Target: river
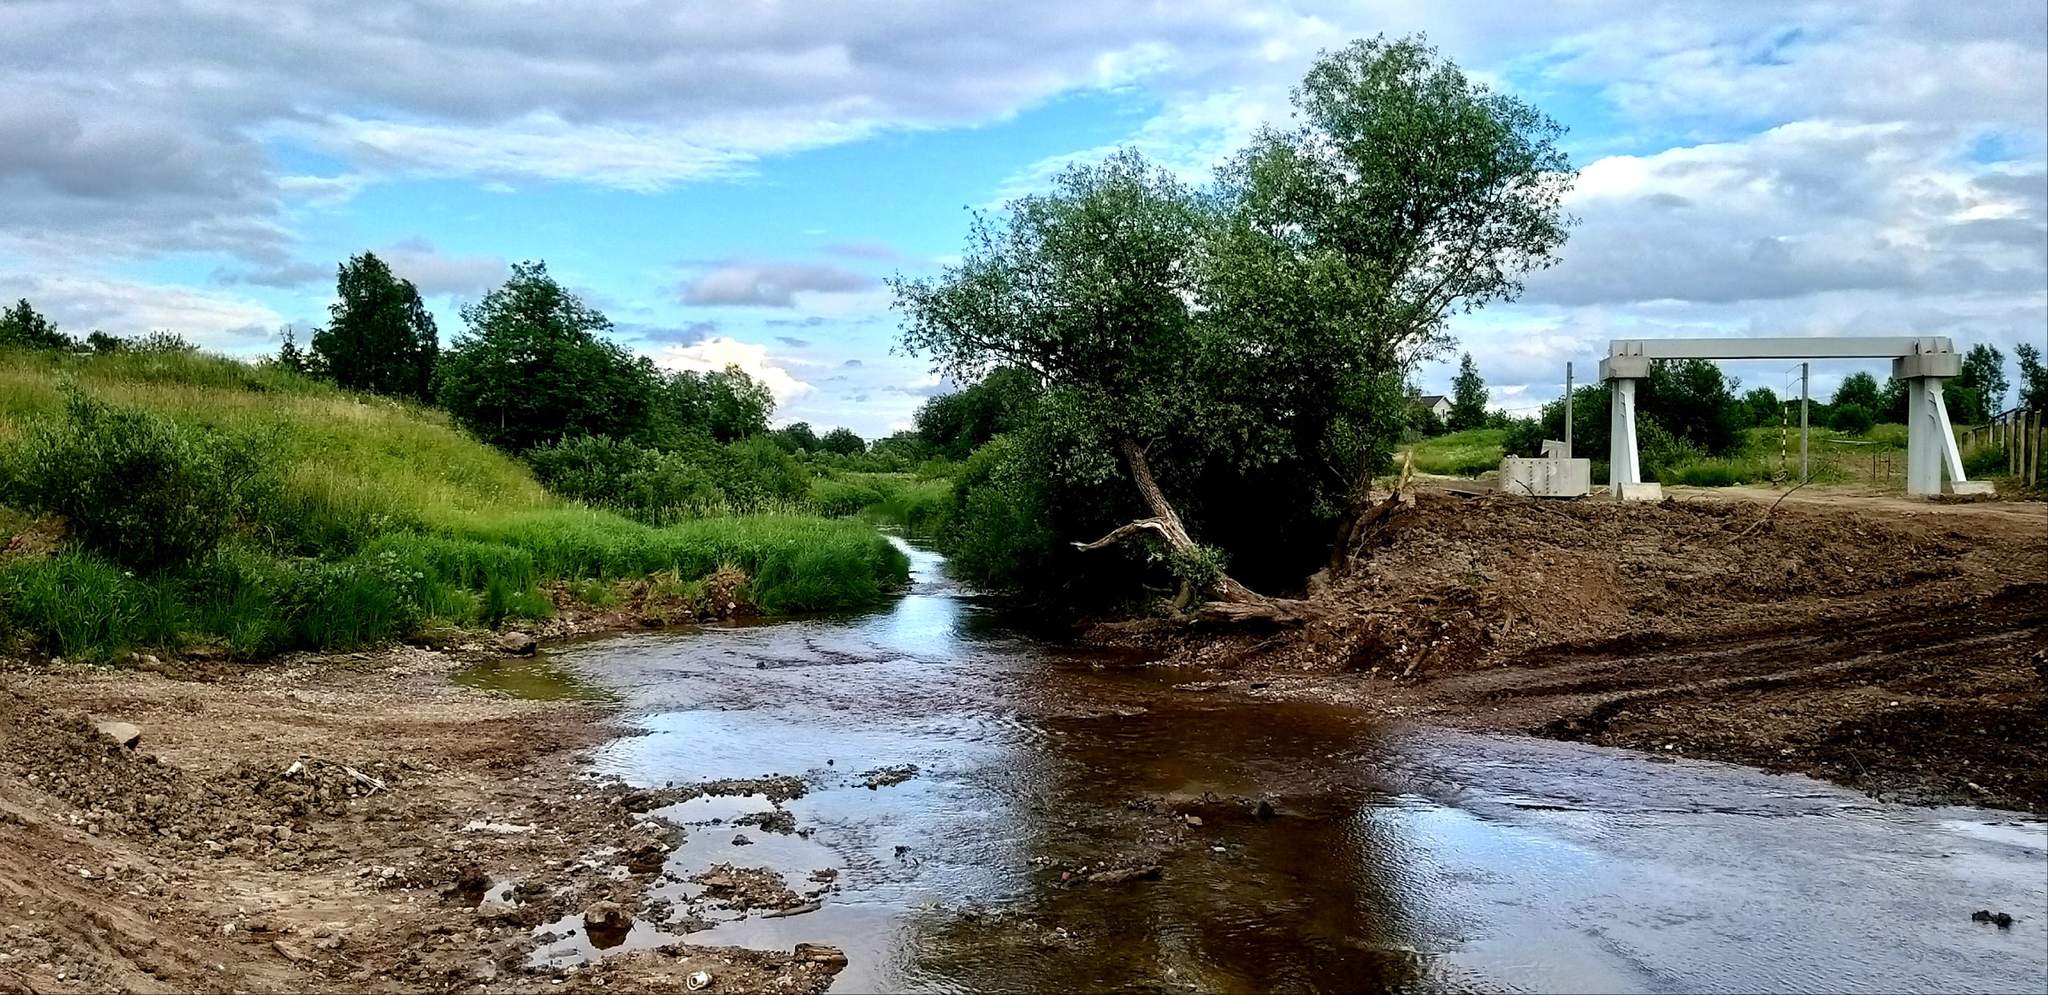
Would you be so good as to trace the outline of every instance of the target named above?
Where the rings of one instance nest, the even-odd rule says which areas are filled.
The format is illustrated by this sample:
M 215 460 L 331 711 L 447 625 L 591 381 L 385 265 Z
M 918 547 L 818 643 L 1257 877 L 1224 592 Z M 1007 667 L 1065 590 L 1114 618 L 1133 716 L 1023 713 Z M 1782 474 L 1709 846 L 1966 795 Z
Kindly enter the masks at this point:
M 979 598 L 949 582 L 938 555 L 909 547 L 912 586 L 887 609 L 856 616 L 617 636 L 563 646 L 544 662 L 619 696 L 638 731 L 597 751 L 594 771 L 646 786 L 778 773 L 805 776 L 810 792 L 786 805 L 802 832 L 776 833 L 730 821 L 771 804 L 754 796 L 700 799 L 663 813 L 691 828 L 668 868 L 680 880 L 716 863 L 776 868 L 801 890 L 816 870 L 835 875 L 819 910 L 782 918 L 738 917 L 687 935 L 690 942 L 787 949 L 799 941 L 837 944 L 851 957 L 836 992 L 1025 990 L 2040 991 L 2048 988 L 2048 825 L 2004 812 L 1900 807 L 1806 778 L 1575 744 L 1397 726 L 1338 708 L 1204 692 L 1202 673 L 1071 651 L 1023 636 Z M 676 942 L 679 937 L 640 923 L 613 950 Z M 566 960 L 592 954 L 580 936 L 544 946 L 536 958 Z M 1156 865 L 1156 878 L 1095 883 L 1091 872 Z M 915 764 L 908 781 L 868 788 L 865 771 Z M 1980 907 L 2014 914 L 2009 930 L 1970 920 Z M 665 885 L 681 901 L 696 886 Z

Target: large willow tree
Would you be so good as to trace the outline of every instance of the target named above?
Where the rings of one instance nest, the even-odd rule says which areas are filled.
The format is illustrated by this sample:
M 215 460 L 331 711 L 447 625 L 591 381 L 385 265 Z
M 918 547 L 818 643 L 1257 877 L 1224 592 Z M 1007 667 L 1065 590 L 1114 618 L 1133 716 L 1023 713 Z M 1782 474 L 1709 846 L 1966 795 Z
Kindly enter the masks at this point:
M 1450 344 L 1449 318 L 1520 295 L 1526 274 L 1554 264 L 1571 222 L 1560 206 L 1575 174 L 1557 142 L 1564 130 L 1534 107 L 1471 80 L 1422 40 L 1374 38 L 1322 55 L 1294 93 L 1298 126 L 1265 130 L 1217 176 L 1223 215 L 1202 280 L 1208 313 L 1241 348 L 1250 383 L 1286 383 L 1289 400 L 1279 414 L 1307 465 L 1322 473 L 1327 491 L 1344 495 L 1329 562 L 1339 572 L 1347 564 L 1373 475 L 1383 469 L 1402 420 L 1399 384 L 1417 361 L 1440 355 Z
M 961 262 L 934 278 L 894 282 L 905 346 L 963 382 L 1001 365 L 1031 371 L 1046 387 L 1044 408 L 1084 427 L 1114 452 L 1151 514 L 1084 547 L 1141 535 L 1162 541 L 1177 570 L 1226 604 L 1255 606 L 1264 600 L 1219 571 L 1198 569 L 1221 560 L 1192 537 L 1152 462 L 1159 449 L 1248 475 L 1269 467 L 1315 478 L 1311 498 L 1337 527 L 1331 562 L 1342 569 L 1373 472 L 1383 466 L 1402 415 L 1400 385 L 1413 363 L 1445 346 L 1448 316 L 1518 294 L 1523 274 L 1551 263 L 1569 224 L 1558 205 L 1572 177 L 1553 122 L 1519 101 L 1472 82 L 1420 41 L 1374 39 L 1322 56 L 1297 91 L 1298 128 L 1263 131 L 1199 193 L 1129 151 L 1061 172 L 1049 192 L 1014 200 L 1000 218 L 977 217 Z

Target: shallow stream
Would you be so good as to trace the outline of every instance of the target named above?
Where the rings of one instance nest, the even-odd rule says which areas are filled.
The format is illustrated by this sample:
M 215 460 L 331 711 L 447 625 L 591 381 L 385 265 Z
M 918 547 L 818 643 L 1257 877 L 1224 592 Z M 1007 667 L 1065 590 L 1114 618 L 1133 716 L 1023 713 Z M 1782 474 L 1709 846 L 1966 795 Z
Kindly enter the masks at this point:
M 596 689 L 622 700 L 640 731 L 598 751 L 596 767 L 642 787 L 779 773 L 806 777 L 810 792 L 785 805 L 802 833 L 778 833 L 731 820 L 772 807 L 763 797 L 703 798 L 662 813 L 691 827 L 668 869 L 679 880 L 717 863 L 777 869 L 797 892 L 820 891 L 821 907 L 795 916 L 730 918 L 687 935 L 689 942 L 787 949 L 801 941 L 839 945 L 851 958 L 834 991 L 1126 990 L 2041 991 L 2048 988 L 2048 826 L 2003 812 L 1895 807 L 1807 778 L 1575 744 L 1395 726 L 1333 706 L 1257 701 L 1204 689 L 1202 673 L 1080 653 L 1027 638 L 946 578 L 938 556 L 912 548 L 912 588 L 886 610 L 850 617 L 609 637 L 559 648 L 527 680 L 561 695 Z M 680 936 L 637 922 L 610 951 L 676 942 Z M 1156 878 L 1091 883 L 1090 873 L 1157 866 Z M 587 937 L 543 947 L 541 959 L 589 956 Z M 915 764 L 909 780 L 868 788 L 868 771 Z M 2017 916 L 2009 930 L 1970 920 L 1980 907 Z M 699 886 L 674 881 L 662 887 L 683 901 Z

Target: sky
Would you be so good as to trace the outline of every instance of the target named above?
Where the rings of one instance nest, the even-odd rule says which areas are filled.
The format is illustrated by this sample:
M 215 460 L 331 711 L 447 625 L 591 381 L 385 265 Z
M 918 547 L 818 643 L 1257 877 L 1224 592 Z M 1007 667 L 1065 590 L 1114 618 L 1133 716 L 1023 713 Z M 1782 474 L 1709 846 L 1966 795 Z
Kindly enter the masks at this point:
M 24 297 L 70 332 L 171 330 L 212 350 L 253 357 L 324 321 L 339 260 L 374 250 L 426 295 L 446 342 L 461 333 L 460 307 L 504 279 L 509 261 L 535 259 L 614 321 L 617 339 L 672 369 L 742 366 L 772 388 L 778 421 L 847 426 L 871 438 L 900 428 L 941 383 L 922 358 L 900 354 L 886 277 L 933 275 L 960 252 L 971 213 L 1041 189 L 1062 165 L 1131 145 L 1197 183 L 1262 124 L 1287 125 L 1289 92 L 1320 51 L 1376 34 L 1422 34 L 1474 77 L 1532 103 L 1570 129 L 1564 144 L 1580 173 L 1565 206 L 1578 221 L 1556 267 L 1531 277 L 1522 296 L 1453 321 L 1502 409 L 1527 410 L 1558 394 L 1567 360 L 1587 379 L 1609 339 L 1685 335 L 1938 334 L 2003 348 L 2048 336 L 2048 12 L 2040 1 L 1665 4 L 1648 0 L 1282 3 L 1237 0 L 827 3 L 295 2 L 0 0 L 0 301 Z M 1797 389 L 1785 363 L 1731 364 L 1745 384 Z M 1424 391 L 1445 390 L 1456 354 L 1416 371 Z M 1858 367 L 1837 363 L 1816 365 L 1816 397 Z

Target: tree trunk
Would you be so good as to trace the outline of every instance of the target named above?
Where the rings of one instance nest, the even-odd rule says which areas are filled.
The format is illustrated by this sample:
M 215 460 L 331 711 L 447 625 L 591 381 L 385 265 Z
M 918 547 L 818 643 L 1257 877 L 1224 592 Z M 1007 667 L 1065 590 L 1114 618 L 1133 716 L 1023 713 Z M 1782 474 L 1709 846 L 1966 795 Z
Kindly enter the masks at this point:
M 1075 543 L 1076 548 L 1086 551 L 1101 548 L 1145 531 L 1155 532 L 1173 551 L 1191 554 L 1198 549 L 1175 510 L 1167 500 L 1153 476 L 1144 450 L 1134 439 L 1119 440 L 1119 448 L 1125 457 L 1134 481 L 1153 517 L 1121 525 L 1100 539 L 1089 543 Z M 1269 600 L 1224 574 L 1216 579 L 1213 593 L 1216 601 L 1228 604 L 1251 606 L 1268 606 Z M 1183 591 L 1177 602 L 1186 602 L 1189 592 Z
M 1400 507 L 1413 503 L 1404 495 L 1412 473 L 1412 454 L 1404 457 L 1401 473 L 1392 491 L 1386 499 L 1378 504 L 1372 503 L 1370 497 L 1371 478 L 1369 465 L 1363 468 L 1344 513 L 1338 521 L 1328 564 L 1327 575 L 1332 579 L 1344 576 L 1355 562 L 1355 553 L 1368 526 L 1378 524 Z

